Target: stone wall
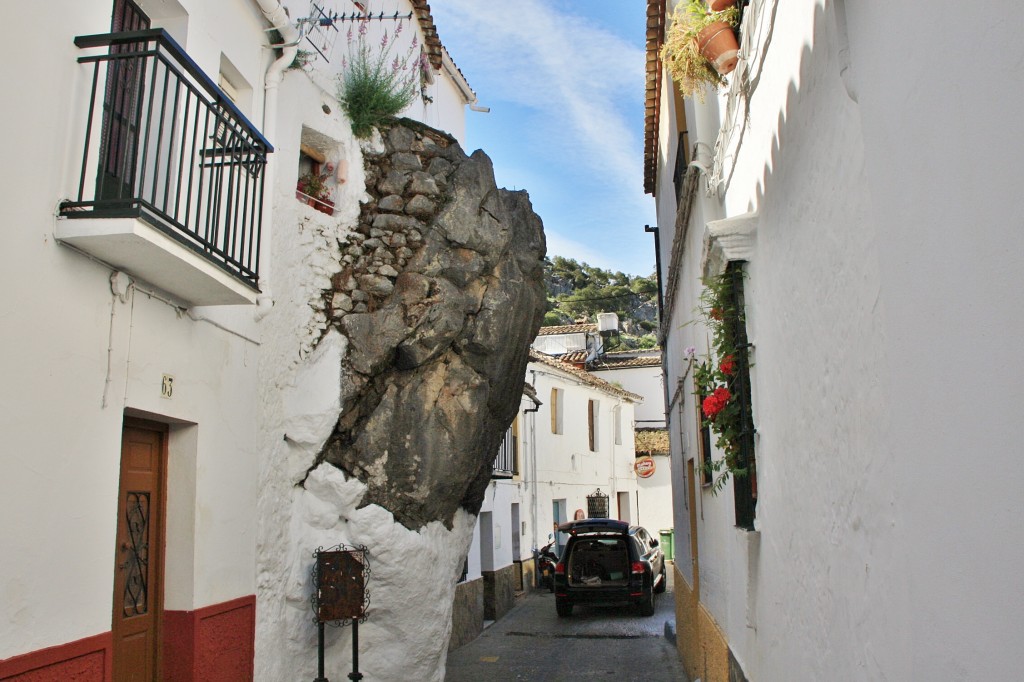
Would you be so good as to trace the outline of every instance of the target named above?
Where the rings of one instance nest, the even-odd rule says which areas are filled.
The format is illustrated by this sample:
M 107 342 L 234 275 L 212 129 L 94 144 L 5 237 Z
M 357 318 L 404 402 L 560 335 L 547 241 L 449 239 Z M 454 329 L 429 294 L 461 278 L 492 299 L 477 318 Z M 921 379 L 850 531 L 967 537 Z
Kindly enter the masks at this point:
M 470 642 L 482 633 L 484 616 L 484 581 L 481 577 L 475 580 L 459 583 L 456 587 L 452 615 L 452 630 L 448 649 L 450 651 Z
M 529 340 L 539 324 L 544 300 L 540 272 L 544 249 L 543 230 L 524 193 L 508 193 L 494 187 L 490 164 L 483 152 L 468 156 L 445 134 L 411 123 L 396 123 L 370 141 L 354 142 L 344 120 L 333 124 L 316 107 L 301 122 L 337 142 L 326 154 L 350 162 L 349 180 L 336 188 L 336 213 L 330 217 L 294 200 L 294 183 L 279 187 L 273 254 L 275 304 L 268 313 L 260 363 L 266 387 L 261 408 L 264 453 L 261 469 L 257 628 L 257 679 L 270 681 L 315 676 L 317 638 L 309 607 L 311 551 L 341 543 L 366 547 L 371 571 L 367 586 L 371 596 L 365 624 L 360 626 L 360 667 L 369 679 L 400 679 L 414 669 L 418 680 L 440 682 L 452 627 L 456 582 L 468 552 L 494 449 L 520 403 Z M 329 670 L 350 669 L 351 647 L 345 631 L 328 627 L 325 658 Z M 305 75 L 288 73 L 281 94 L 302 100 Z M 422 170 L 408 169 L 416 158 Z
M 482 572 L 484 588 L 483 595 L 484 620 L 497 620 L 504 616 L 514 605 L 515 575 L 516 566 L 513 564 L 494 571 L 486 571 Z
M 382 147 L 365 151 L 366 195 L 357 226 L 342 249 L 343 266 L 324 295 L 333 324 L 348 340 L 341 416 L 320 457 L 368 485 L 364 504 L 375 503 L 389 510 L 406 528 L 417 528 L 437 519 L 448 525 L 459 506 L 477 514 L 489 479 L 493 456 L 519 405 L 529 345 L 539 327 L 545 304 L 541 264 L 545 251 L 543 228 L 525 193 L 497 189 L 490 160 L 479 150 L 469 157 L 447 134 L 404 120 L 384 131 Z

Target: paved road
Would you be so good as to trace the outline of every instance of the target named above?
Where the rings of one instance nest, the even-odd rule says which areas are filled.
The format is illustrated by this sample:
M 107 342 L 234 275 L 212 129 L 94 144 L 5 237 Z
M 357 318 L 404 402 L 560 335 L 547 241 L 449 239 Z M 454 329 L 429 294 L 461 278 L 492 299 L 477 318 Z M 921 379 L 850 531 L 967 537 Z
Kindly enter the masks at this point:
M 653 617 L 638 616 L 635 607 L 576 606 L 571 617 L 563 619 L 556 616 L 553 594 L 534 591 L 525 597 L 503 618 L 487 629 L 474 641 L 450 653 L 447 660 L 446 682 L 508 682 L 522 680 L 560 682 L 570 680 L 604 679 L 622 681 L 676 682 L 687 680 L 674 647 L 664 637 L 665 622 L 674 620 L 672 587 L 656 598 L 656 611 Z

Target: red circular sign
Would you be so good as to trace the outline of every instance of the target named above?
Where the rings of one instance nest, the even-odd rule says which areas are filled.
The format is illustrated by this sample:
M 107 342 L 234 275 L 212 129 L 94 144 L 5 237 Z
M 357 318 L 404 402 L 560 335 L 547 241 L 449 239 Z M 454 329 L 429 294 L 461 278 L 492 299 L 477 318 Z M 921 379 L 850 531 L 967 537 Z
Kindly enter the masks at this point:
M 642 478 L 647 478 L 653 475 L 656 468 L 656 464 L 653 458 L 649 456 L 642 456 L 644 457 L 637 458 L 634 464 L 634 469 L 637 475 Z

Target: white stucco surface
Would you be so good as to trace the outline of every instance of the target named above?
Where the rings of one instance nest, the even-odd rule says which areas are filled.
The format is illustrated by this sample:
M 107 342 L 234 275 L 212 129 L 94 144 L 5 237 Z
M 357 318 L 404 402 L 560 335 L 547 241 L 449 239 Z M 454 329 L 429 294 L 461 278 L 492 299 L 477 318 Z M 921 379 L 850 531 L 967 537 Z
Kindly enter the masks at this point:
M 629 391 L 643 396 L 644 401 L 634 406 L 634 422 L 637 428 L 647 428 L 664 427 L 665 421 L 664 375 L 660 366 L 617 369 L 594 370 L 593 374 L 603 380 L 621 387 Z
M 2 315 L 0 342 L 0 427 L 4 434 L 0 483 L 0 549 L 0 660 L 110 632 L 123 418 L 141 417 L 168 427 L 166 543 L 163 607 L 188 612 L 259 592 L 257 651 L 259 680 L 286 680 L 315 662 L 303 564 L 318 545 L 341 541 L 364 543 L 371 549 L 373 603 L 362 639 L 383 655 L 363 657 L 368 679 L 396 679 L 398 670 L 427 670 L 440 677 L 452 587 L 468 545 L 474 519 L 459 516 L 451 532 L 440 526 L 406 532 L 376 507 L 356 510 L 361 489 L 332 470 L 315 472 L 309 492 L 295 486 L 313 465 L 313 456 L 336 420 L 344 384 L 339 372 L 347 341 L 328 333 L 321 296 L 338 264 L 338 240 L 355 221 L 364 184 L 360 151 L 334 97 L 333 82 L 319 89 L 302 73 L 290 71 L 277 91 L 274 116 L 266 105 L 265 74 L 272 61 L 264 18 L 253 0 L 137 0 L 157 28 L 165 28 L 212 81 L 229 75 L 241 112 L 272 141 L 262 238 L 260 306 L 204 306 L 158 289 L 143 270 L 110 283 L 116 269 L 58 242 L 57 203 L 77 195 L 93 67 L 75 61 L 86 53 L 74 45 L 74 37 L 110 32 L 111 2 L 59 0 L 46 6 L 46 20 L 22 22 L 5 43 L 0 85 L 23 100 L 4 112 L 6 158 L 23 160 L 4 169 L 5 246 L 0 282 L 11 295 Z M 350 173 L 337 192 L 337 212 L 330 218 L 294 200 L 302 125 L 335 142 L 331 160 L 348 162 Z M 434 123 L 462 135 L 462 107 L 442 74 L 435 99 L 445 114 Z M 160 396 L 164 374 L 174 377 L 173 396 Z M 347 650 L 332 630 L 332 658 Z M 294 18 L 308 12 L 308 3 L 291 3 Z M 392 641 L 408 642 L 406 653 L 396 655 Z M 279 659 L 277 642 L 290 642 Z M 84 185 L 93 183 L 94 159 Z M 424 118 L 429 106 L 411 114 Z
M 729 96 L 686 109 L 692 138 L 723 150 L 716 172 L 723 201 L 699 191 L 691 220 L 667 348 L 670 387 L 687 372 L 682 349 L 706 350 L 706 335 L 699 325 L 685 325 L 697 300 L 706 222 L 757 212 L 745 284 L 758 466 L 757 532 L 735 530 L 730 488 L 717 497 L 697 491 L 700 600 L 713 616 L 749 679 L 989 679 L 1017 675 L 1016 637 L 1024 628 L 1017 576 L 1024 567 L 1024 548 L 1007 538 L 1024 520 L 1016 499 L 1024 474 L 1016 459 L 1012 423 L 1024 406 L 1023 369 L 1012 342 L 1024 329 L 1024 312 L 1012 280 L 1024 264 L 1023 207 L 1018 190 L 1023 142 L 998 123 L 1024 114 L 1024 74 L 1015 66 L 1024 52 L 1012 35 L 1022 16 L 1018 6 L 1001 6 L 999 20 L 957 12 L 950 1 L 931 7 L 926 30 L 904 33 L 914 10 L 872 0 L 859 2 L 751 2 L 750 109 L 730 109 Z M 697 451 L 689 379 L 682 406 L 670 408 L 674 463 L 681 465 Z M 987 69 L 975 70 L 964 57 L 964 36 L 981 36 L 1009 48 Z M 688 560 L 689 511 L 684 505 L 684 477 L 676 478 L 676 561 Z M 659 225 L 676 222 L 670 172 L 659 173 Z M 674 104 L 665 96 L 661 113 L 663 154 L 668 162 L 674 143 Z M 662 233 L 663 263 L 669 261 L 672 240 Z M 983 453 L 984 466 L 974 466 L 966 453 Z
M 171 300 L 141 277 L 119 279 L 118 294 L 111 289 L 112 269 L 56 242 L 56 204 L 77 189 L 91 72 L 75 62 L 83 54 L 73 43 L 74 36 L 109 32 L 111 3 L 56 2 L 47 7 L 48 21 L 23 23 L 6 41 L 0 79 L 6 93 L 31 94 L 32 105 L 7 108 L 3 140 L 10 159 L 32 159 L 4 170 L 5 244 L 0 282 L 12 295 L 2 316 L 0 343 L 0 426 L 4 434 L 0 486 L 0 600 L 0 660 L 111 631 L 122 424 L 125 415 L 143 417 L 169 425 L 165 609 L 192 610 L 255 592 L 255 517 L 256 469 L 252 462 L 258 340 L 245 322 L 216 327 L 180 300 Z M 216 73 L 221 52 L 230 53 L 241 71 L 255 83 L 261 76 L 261 26 L 250 2 L 228 1 L 217 4 L 233 16 L 231 35 L 211 36 L 203 3 L 182 1 L 193 19 L 188 42 L 202 68 Z M 176 388 L 171 398 L 160 397 L 162 374 L 173 375 Z M 17 55 L 36 54 L 30 70 Z
M 340 366 L 349 341 L 334 330 L 328 332 L 322 293 L 342 266 L 339 244 L 355 225 L 364 191 L 362 152 L 336 105 L 328 114 L 320 107 L 330 94 L 300 71 L 287 72 L 279 95 L 294 105 L 280 110 L 277 137 L 279 187 L 274 196 L 274 236 L 269 281 L 276 303 L 260 324 L 265 331 L 260 364 L 260 453 L 257 640 L 256 679 L 272 682 L 298 675 L 314 677 L 316 670 L 316 629 L 310 604 L 313 551 L 342 543 L 367 547 L 370 566 L 368 620 L 360 626 L 360 669 L 368 680 L 393 680 L 415 669 L 426 680 L 441 679 L 455 585 L 472 538 L 475 517 L 460 511 L 449 531 L 440 522 L 412 531 L 395 522 L 390 513 L 374 504 L 359 508 L 366 487 L 329 464 L 313 465 L 339 417 L 343 394 L 350 385 Z M 315 131 L 329 160 L 347 159 L 350 170 L 348 180 L 335 189 L 336 214 L 328 217 L 295 200 L 293 193 L 302 128 Z M 331 670 L 350 669 L 351 630 L 329 628 L 327 661 Z

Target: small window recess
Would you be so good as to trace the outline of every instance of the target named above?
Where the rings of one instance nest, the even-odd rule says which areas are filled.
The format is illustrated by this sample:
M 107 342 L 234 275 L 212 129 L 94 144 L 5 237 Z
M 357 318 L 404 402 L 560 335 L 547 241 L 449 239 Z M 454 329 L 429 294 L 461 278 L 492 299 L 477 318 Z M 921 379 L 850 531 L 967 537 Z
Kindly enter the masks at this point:
M 221 90 L 242 113 L 248 116 L 252 113 L 252 90 L 251 86 L 241 73 L 227 57 L 222 53 L 220 59 L 218 85 Z
M 301 136 L 296 185 L 296 199 L 328 215 L 332 215 L 334 192 L 338 184 L 342 183 L 345 164 L 335 160 L 340 154 L 338 141 L 309 128 L 303 126 Z

